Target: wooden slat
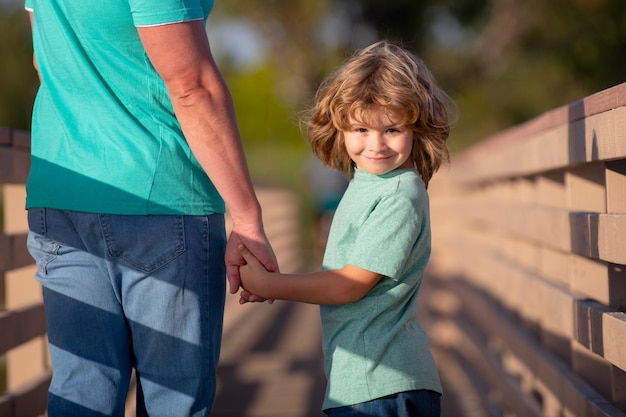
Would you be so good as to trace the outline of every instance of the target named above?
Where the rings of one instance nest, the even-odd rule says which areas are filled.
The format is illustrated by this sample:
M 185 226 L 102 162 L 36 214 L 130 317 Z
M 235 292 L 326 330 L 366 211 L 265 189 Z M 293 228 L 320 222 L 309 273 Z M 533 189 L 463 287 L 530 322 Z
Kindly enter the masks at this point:
M 17 149 L 28 150 L 30 149 L 30 133 L 28 132 L 12 129 L 4 127 L 0 127 L 0 147 L 13 147 Z
M 2 336 L 0 339 L 0 355 L 36 337 L 43 336 L 46 332 L 45 318 L 43 304 L 36 304 L 18 309 L 5 311 L 0 312 L 0 333 Z
M 521 140 L 540 135 L 547 131 L 572 124 L 580 120 L 621 107 L 626 106 L 626 82 L 578 101 L 549 111 L 531 120 L 492 135 L 463 153 L 463 157 L 456 162 L 476 164 L 485 163 L 485 157 L 493 153 L 500 153 L 508 148 L 514 147 Z M 510 152 L 518 160 L 520 155 L 528 155 L 525 153 Z M 485 168 L 489 168 L 491 164 L 485 164 Z
M 603 304 L 616 310 L 626 305 L 626 269 L 621 266 L 576 255 L 570 254 L 570 274 L 563 275 L 568 279 L 569 286 L 572 290 L 582 293 L 595 300 Z
M 12 145 L 15 149 L 30 152 L 31 144 L 31 137 L 30 132 L 23 131 L 19 130 L 12 130 Z
M 4 183 L 21 184 L 25 184 L 30 166 L 30 134 L 27 132 L 0 127 L 0 184 Z
M 12 144 L 12 130 L 8 128 L 4 127 L 0 127 L 0 146 L 8 146 Z
M 626 235 L 626 214 L 599 213 L 595 212 L 573 211 L 532 204 L 521 204 L 513 201 L 501 202 L 485 199 L 477 201 L 468 201 L 458 208 L 465 213 L 457 222 L 461 222 L 461 227 L 467 227 L 468 223 L 474 222 L 496 228 L 503 232 L 514 234 L 521 239 L 527 239 L 536 244 L 544 245 L 554 250 L 572 253 L 594 259 L 617 264 L 626 264 L 626 239 L 619 238 Z
M 488 293 L 497 298 L 512 311 L 540 326 L 542 330 L 563 338 L 576 340 L 596 354 L 624 370 L 626 362 L 626 350 L 619 348 L 608 348 L 608 346 L 620 346 L 626 338 L 626 315 L 598 302 L 587 301 L 587 295 L 576 291 L 569 290 L 564 285 L 550 281 L 503 257 L 501 252 L 487 251 L 473 240 L 459 247 L 458 252 L 472 259 L 471 266 L 463 271 L 464 280 L 472 282 Z M 593 276 L 596 281 L 604 279 L 605 283 L 597 282 L 597 286 L 608 285 L 614 280 L 609 276 L 610 268 L 605 266 L 606 272 L 604 276 Z M 598 341 L 594 346 L 586 339 L 591 336 Z M 606 322 L 610 322 L 610 332 L 606 327 Z
M 21 234 L 0 234 L 0 273 L 12 270 L 33 264 L 34 260 L 29 253 L 26 246 L 27 238 L 27 233 Z
M 46 372 L 38 378 L 22 388 L 0 396 L 0 417 L 38 417 L 45 413 L 47 401 L 47 392 L 51 377 L 51 372 Z
M 607 212 L 616 214 L 619 213 L 626 214 L 626 193 L 623 191 L 626 190 L 626 159 L 608 162 L 605 164 L 606 174 L 605 178 L 606 184 L 606 188 Z
M 590 215 L 590 233 L 594 232 L 595 227 L 597 227 L 597 242 L 598 258 L 605 261 L 617 264 L 626 264 L 626 239 L 623 238 L 626 236 L 626 215 L 622 214 L 617 215 L 607 214 L 601 214 L 597 215 Z M 592 233 L 591 238 L 595 237 Z
M 565 180 L 567 191 L 567 198 L 565 199 L 568 211 L 583 212 L 597 212 L 604 213 L 607 211 L 606 200 L 605 168 L 603 162 L 596 162 L 570 168 L 565 175 Z
M 620 107 L 563 125 L 556 125 L 547 130 L 538 132 L 526 137 L 516 135 L 512 137 L 503 136 L 494 141 L 480 142 L 476 148 L 453 159 L 452 165 L 457 173 L 456 180 L 463 182 L 480 182 L 509 177 L 531 175 L 547 171 L 559 169 L 572 165 L 595 161 L 605 161 L 626 157 L 626 107 Z
M 626 415 L 611 404 L 562 362 L 541 346 L 539 342 L 526 333 L 487 297 L 481 294 L 463 282 L 456 281 L 451 284 L 464 303 L 463 313 L 486 334 L 497 335 L 498 340 L 533 370 L 536 378 L 540 380 L 551 390 L 554 395 L 572 415 L 585 417 L 590 416 L 625 417 Z
M 499 356 L 491 352 L 485 341 L 484 332 L 472 327 L 470 323 L 462 317 L 457 317 L 456 322 L 460 336 L 458 343 L 464 347 L 458 352 L 478 371 L 480 376 L 491 388 L 493 393 L 497 393 L 501 397 L 499 405 L 508 411 L 512 411 L 516 417 L 538 417 L 542 415 L 539 405 L 533 402 L 529 395 L 525 394 L 515 382 L 511 376 L 507 374 L 503 368 Z
M 30 154 L 24 150 L 18 150 L 12 147 L 4 147 L 0 146 L 0 183 L 24 184 L 26 181 L 30 167 Z
M 575 313 L 576 317 L 575 330 L 575 340 L 589 350 L 597 355 L 606 359 L 614 365 L 625 371 L 626 371 L 626 353 L 624 350 L 624 346 L 626 334 L 626 314 L 621 312 L 617 312 L 597 302 L 586 300 L 578 300 L 575 305 Z

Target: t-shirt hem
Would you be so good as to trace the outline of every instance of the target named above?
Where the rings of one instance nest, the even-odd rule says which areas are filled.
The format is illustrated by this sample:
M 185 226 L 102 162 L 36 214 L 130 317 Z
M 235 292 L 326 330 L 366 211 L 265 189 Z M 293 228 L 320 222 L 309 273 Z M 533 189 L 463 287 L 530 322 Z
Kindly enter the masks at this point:
M 428 390 L 436 392 L 443 395 L 443 390 L 440 384 L 426 386 L 422 385 L 418 386 L 412 385 L 408 386 L 404 385 L 400 385 L 396 387 L 387 387 L 387 389 L 371 395 L 358 398 L 341 403 L 333 400 L 325 399 L 322 405 L 322 411 L 334 408 L 349 406 L 375 400 L 386 396 L 414 390 Z
M 133 19 L 136 27 L 141 27 L 158 26 L 196 20 L 204 20 L 204 16 L 201 9 L 181 9 L 179 10 L 170 10 L 160 13 L 152 13 L 148 14 L 142 13 L 133 13 Z
M 182 19 L 174 21 L 163 22 L 161 23 L 141 24 L 135 24 L 136 27 L 142 27 L 140 28 L 151 27 L 155 27 L 168 25 L 185 22 L 195 21 L 199 20 L 203 20 L 203 18 L 195 18 L 191 19 Z
M 224 214 L 226 209 L 222 206 L 209 205 L 173 206 L 162 206 L 156 205 L 139 207 L 135 206 L 117 207 L 86 205 L 73 205 L 63 204 L 47 201 L 27 201 L 25 209 L 36 208 L 48 208 L 62 210 L 69 210 L 78 212 L 110 214 L 119 215 L 201 215 Z

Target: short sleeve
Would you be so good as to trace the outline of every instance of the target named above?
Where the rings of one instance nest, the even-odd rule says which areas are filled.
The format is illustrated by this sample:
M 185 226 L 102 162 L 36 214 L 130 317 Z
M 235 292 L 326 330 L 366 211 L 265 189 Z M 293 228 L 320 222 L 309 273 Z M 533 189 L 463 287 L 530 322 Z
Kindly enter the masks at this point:
M 195 20 L 201 20 L 206 19 L 213 6 L 214 0 L 129 0 L 132 15 L 135 26 L 153 26 Z
M 348 257 L 348 263 L 358 267 L 390 277 L 395 279 L 404 267 L 417 240 L 420 236 L 424 219 L 409 199 L 396 195 L 381 199 L 360 229 L 354 246 Z
M 25 0 L 24 7 L 27 11 L 34 11 L 34 9 L 33 0 Z

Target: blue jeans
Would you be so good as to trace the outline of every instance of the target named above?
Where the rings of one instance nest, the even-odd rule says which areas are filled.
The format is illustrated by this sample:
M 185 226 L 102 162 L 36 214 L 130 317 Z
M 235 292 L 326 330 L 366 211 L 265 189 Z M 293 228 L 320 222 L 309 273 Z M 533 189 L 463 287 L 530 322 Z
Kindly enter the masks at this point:
M 28 247 L 38 266 L 36 278 L 42 283 L 53 375 L 48 395 L 48 416 L 79 417 L 123 416 L 132 368 L 136 369 L 139 385 L 138 416 L 208 416 L 215 398 L 216 370 L 220 349 L 225 296 L 225 275 L 224 255 L 226 240 L 223 215 L 199 216 L 131 216 L 83 213 L 50 209 L 30 209 Z
M 349 406 L 328 409 L 324 412 L 330 417 L 440 417 L 440 394 L 430 390 L 415 390 L 394 394 L 370 401 Z

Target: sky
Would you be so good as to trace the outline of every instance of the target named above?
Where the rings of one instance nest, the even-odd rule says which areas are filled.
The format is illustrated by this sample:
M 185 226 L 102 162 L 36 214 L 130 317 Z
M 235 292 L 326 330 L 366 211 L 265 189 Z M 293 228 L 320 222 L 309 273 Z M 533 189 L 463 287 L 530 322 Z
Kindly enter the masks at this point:
M 231 19 L 224 21 L 209 21 L 207 27 L 207 31 L 212 51 L 218 61 L 220 56 L 227 54 L 234 64 L 241 67 L 249 67 L 262 62 L 267 50 L 267 45 L 264 39 L 259 32 L 254 29 L 254 25 L 245 19 Z M 211 42 L 211 39 L 219 39 L 219 42 Z

